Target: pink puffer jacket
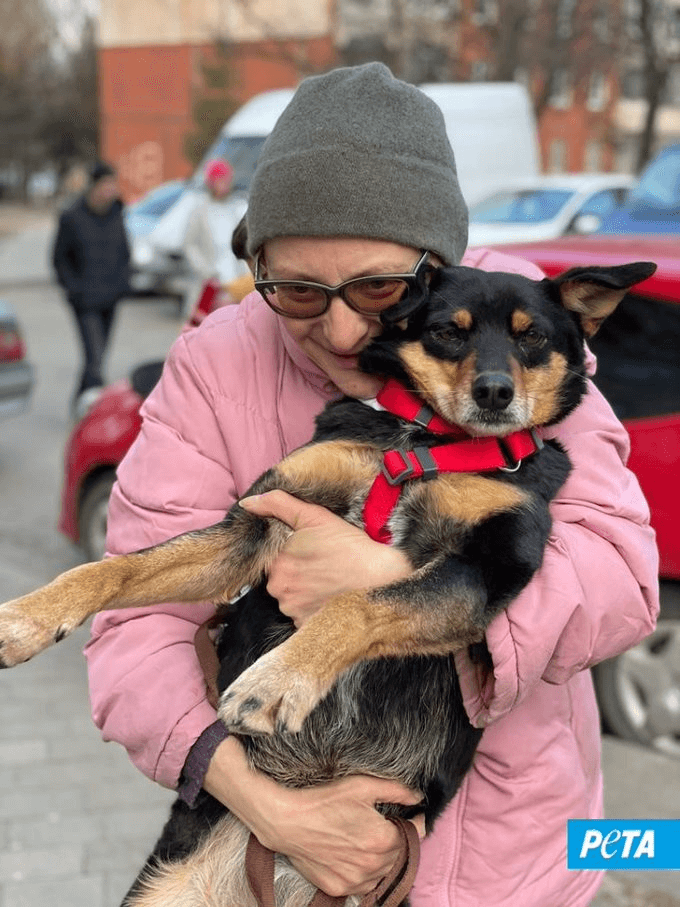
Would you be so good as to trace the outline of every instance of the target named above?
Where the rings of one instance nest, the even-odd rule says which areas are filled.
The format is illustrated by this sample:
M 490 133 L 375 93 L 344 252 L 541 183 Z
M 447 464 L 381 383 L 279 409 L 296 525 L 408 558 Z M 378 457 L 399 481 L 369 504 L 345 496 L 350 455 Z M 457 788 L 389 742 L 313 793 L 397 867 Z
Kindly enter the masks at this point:
M 627 470 L 628 436 L 598 391 L 592 387 L 584 403 L 554 433 L 568 447 L 575 469 L 552 507 L 554 524 L 543 566 L 526 590 L 489 628 L 488 641 L 495 667 L 492 677 L 477 672 L 464 653 L 456 656 L 467 709 L 473 723 L 487 728 L 473 766 L 462 788 L 425 842 L 412 904 L 421 907 L 586 907 L 600 883 L 597 874 L 566 871 L 566 820 L 571 817 L 598 817 L 602 812 L 599 723 L 589 666 L 630 648 L 652 630 L 658 609 L 656 549 L 647 507 L 634 476 Z M 161 382 L 144 405 L 142 431 L 120 467 L 110 506 L 109 550 L 125 553 L 217 521 L 261 473 L 311 436 L 314 418 L 329 397 L 325 379 L 282 329 L 278 318 L 253 294 L 238 307 L 223 308 L 175 342 Z M 122 743 L 140 770 L 163 785 L 174 788 L 191 745 L 215 718 L 193 647 L 194 630 L 211 614 L 211 606 L 169 606 L 108 613 L 96 617 L 87 649 L 93 716 L 105 739 Z M 493 252 L 479 250 L 466 254 L 465 265 L 542 276 L 533 265 Z

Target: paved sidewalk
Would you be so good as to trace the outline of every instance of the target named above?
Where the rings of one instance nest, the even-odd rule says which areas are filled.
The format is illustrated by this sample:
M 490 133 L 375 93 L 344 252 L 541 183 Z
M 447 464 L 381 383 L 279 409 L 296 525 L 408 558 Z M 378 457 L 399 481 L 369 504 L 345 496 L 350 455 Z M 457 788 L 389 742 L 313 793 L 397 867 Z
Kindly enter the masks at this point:
M 174 795 L 152 783 L 134 769 L 120 746 L 104 743 L 90 719 L 84 661 L 80 655 L 87 633 L 83 631 L 28 664 L 0 674 L 0 720 L 3 726 L 0 747 L 0 904 L 4 907 L 116 907 L 142 865 L 162 827 Z
M 0 289 L 19 285 L 28 286 L 40 286 L 53 281 L 51 261 L 51 249 L 56 227 L 56 214 L 50 210 L 28 208 L 14 205 L 0 204 Z M 26 238 L 29 234 L 34 242 L 27 243 Z
M 50 225 L 56 222 L 56 218 L 53 205 L 36 206 L 17 203 L 0 202 L 0 241 L 28 229 Z

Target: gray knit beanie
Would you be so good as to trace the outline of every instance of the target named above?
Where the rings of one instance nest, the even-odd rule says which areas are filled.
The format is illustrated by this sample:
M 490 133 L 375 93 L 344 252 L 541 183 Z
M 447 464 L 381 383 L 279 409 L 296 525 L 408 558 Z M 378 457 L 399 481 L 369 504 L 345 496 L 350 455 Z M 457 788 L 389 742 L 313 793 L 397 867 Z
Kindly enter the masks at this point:
M 264 145 L 251 185 L 247 217 L 248 247 L 252 255 L 269 239 L 287 236 L 339 237 L 354 236 L 386 240 L 437 253 L 446 264 L 458 264 L 467 245 L 468 213 L 458 183 L 454 158 L 440 108 L 416 87 L 395 78 L 384 64 L 373 63 L 340 69 L 303 81 Z

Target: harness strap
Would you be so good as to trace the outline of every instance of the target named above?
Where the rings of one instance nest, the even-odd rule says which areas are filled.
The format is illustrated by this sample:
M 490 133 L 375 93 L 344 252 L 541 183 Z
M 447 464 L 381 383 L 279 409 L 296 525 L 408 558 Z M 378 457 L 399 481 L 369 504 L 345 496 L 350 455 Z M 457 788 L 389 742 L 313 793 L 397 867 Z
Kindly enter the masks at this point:
M 384 453 L 382 470 L 373 483 L 364 504 L 363 519 L 367 534 L 374 540 L 389 544 L 393 538 L 387 524 L 400 496 L 402 483 L 411 479 L 429 479 L 446 472 L 486 472 L 499 470 L 516 471 L 523 459 L 539 450 L 544 444 L 533 429 L 524 429 L 502 437 L 472 437 L 463 432 L 458 426 L 448 423 L 423 404 L 419 398 L 394 380 L 388 380 L 376 399 L 386 410 L 408 421 L 414 422 L 432 432 L 450 436 L 448 443 L 431 447 L 420 446 L 413 449 L 395 448 Z
M 413 885 L 418 865 L 420 846 L 418 835 L 414 825 L 409 821 L 401 819 L 391 819 L 400 831 L 401 837 L 401 844 L 399 856 L 393 868 L 374 890 L 362 898 L 360 907 L 374 907 L 377 903 L 382 907 L 398 907 L 406 897 Z M 259 907 L 276 907 L 274 885 L 275 853 L 262 845 L 252 833 L 247 844 L 245 866 L 249 885 Z M 308 907 L 343 907 L 347 897 L 332 897 L 318 888 Z

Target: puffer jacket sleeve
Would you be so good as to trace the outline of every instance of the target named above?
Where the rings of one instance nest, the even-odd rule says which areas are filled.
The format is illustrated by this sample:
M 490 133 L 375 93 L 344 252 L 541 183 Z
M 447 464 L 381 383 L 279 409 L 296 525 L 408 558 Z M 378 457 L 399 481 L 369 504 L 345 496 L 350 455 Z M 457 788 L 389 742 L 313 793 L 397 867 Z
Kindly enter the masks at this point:
M 468 713 L 475 726 L 487 725 L 515 707 L 536 682 L 563 683 L 576 673 L 631 648 L 653 630 L 658 612 L 658 556 L 648 508 L 635 475 L 625 466 L 629 451 L 629 436 L 593 383 L 581 405 L 548 436 L 556 437 L 567 449 L 574 469 L 552 505 L 553 527 L 541 568 L 523 592 L 487 629 L 487 643 L 493 659 L 493 673 L 471 662 L 466 652 L 457 653 L 456 660 Z M 479 264 L 487 270 L 488 260 Z
M 86 646 L 93 717 L 104 738 L 122 743 L 141 772 L 167 787 L 175 788 L 189 748 L 217 715 L 206 699 L 206 685 L 195 654 L 194 637 L 197 627 L 215 611 L 213 605 L 167 605 L 150 608 L 108 612 L 94 618 L 91 641 Z M 212 394 L 193 363 L 184 335 L 177 341 L 167 361 L 162 380 L 144 405 L 143 429 L 119 469 L 111 500 L 107 546 L 111 554 L 123 553 L 149 546 L 189 530 L 219 522 L 236 496 L 225 445 L 217 422 Z

